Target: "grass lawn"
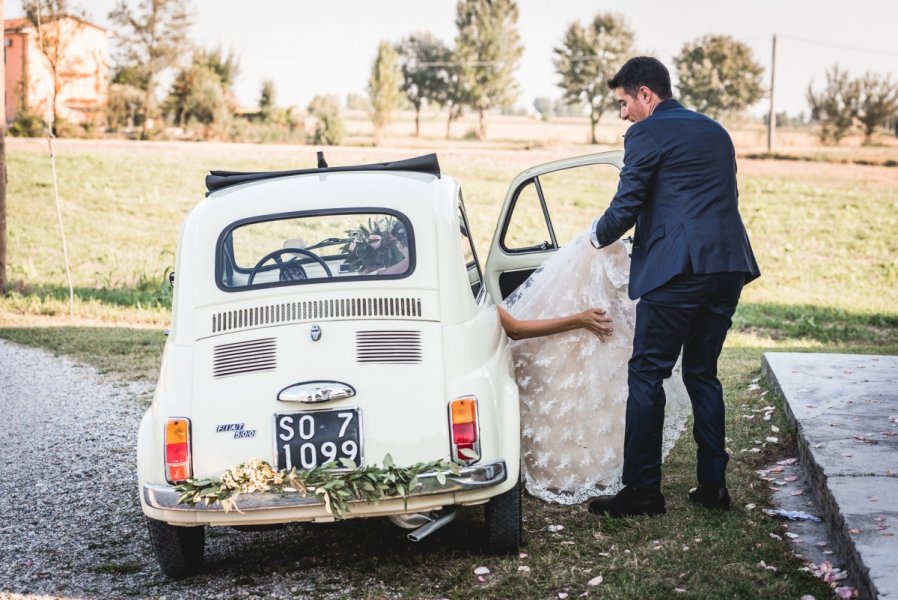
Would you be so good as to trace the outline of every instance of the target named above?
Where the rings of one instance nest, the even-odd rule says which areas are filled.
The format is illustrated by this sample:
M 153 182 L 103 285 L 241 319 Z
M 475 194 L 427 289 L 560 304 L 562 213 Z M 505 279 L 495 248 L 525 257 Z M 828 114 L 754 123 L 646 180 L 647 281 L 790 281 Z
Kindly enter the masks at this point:
M 748 386 L 760 376 L 760 355 L 766 350 L 898 353 L 898 188 L 893 167 L 745 160 L 740 162 L 740 205 L 764 276 L 746 288 L 720 365 L 728 409 L 729 446 L 733 455 L 728 474 L 736 509 L 722 515 L 687 505 L 685 493 L 694 483 L 694 442 L 685 434 L 666 463 L 663 479 L 669 511 L 664 517 L 616 521 L 594 518 L 581 507 L 561 507 L 525 499 L 525 556 L 490 557 L 479 547 L 480 510 L 466 510 L 456 522 L 417 546 L 406 542 L 401 531 L 382 521 L 364 521 L 284 530 L 248 569 L 316 568 L 330 574 L 320 582 L 321 593 L 340 591 L 349 580 L 357 597 L 558 597 L 559 593 L 620 598 L 673 596 L 678 588 L 693 598 L 828 597 L 830 588 L 803 571 L 786 542 L 771 537 L 781 526 L 760 513 L 770 494 L 754 470 L 795 453 L 795 442 L 780 409 L 769 422 L 741 416 L 779 401 Z M 76 318 L 67 318 L 67 296 L 45 150 L 39 143 L 12 140 L 9 145 L 9 265 L 13 292 L 0 300 L 0 337 L 70 355 L 122 380 L 155 378 L 171 301 L 165 274 L 172 266 L 179 221 L 204 192 L 202 177 L 210 168 L 249 170 L 311 166 L 313 147 L 60 142 L 58 169 L 76 293 Z M 532 165 L 582 152 L 582 148 L 522 152 L 451 146 L 438 151 L 443 170 L 460 180 L 479 253 L 484 256 L 509 182 L 516 173 Z M 380 161 L 414 155 L 416 149 L 335 148 L 327 150 L 330 165 Z M 564 210 L 568 226 L 589 224 L 611 198 L 595 197 Z M 779 444 L 761 444 L 773 425 L 781 429 Z M 482 583 L 472 573 L 481 564 L 492 570 Z M 589 182 L 572 178 L 564 185 L 587 190 Z M 603 581 L 596 589 L 586 583 L 601 574 Z

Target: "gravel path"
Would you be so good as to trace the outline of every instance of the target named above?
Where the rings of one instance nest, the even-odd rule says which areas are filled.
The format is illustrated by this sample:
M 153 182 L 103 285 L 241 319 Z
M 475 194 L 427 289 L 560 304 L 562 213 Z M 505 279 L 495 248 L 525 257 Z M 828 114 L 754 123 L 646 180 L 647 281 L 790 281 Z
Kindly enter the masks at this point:
M 161 574 L 150 545 L 138 499 L 134 451 L 138 426 L 144 409 L 140 402 L 153 387 L 147 384 L 121 384 L 99 375 L 95 370 L 36 349 L 22 347 L 0 340 L 0 414 L 4 415 L 0 441 L 0 599 L 38 597 L 93 598 L 147 597 L 182 598 L 247 598 L 343 597 L 356 595 L 339 574 L 302 551 L 309 531 L 301 526 L 256 533 L 240 533 L 227 529 L 208 530 L 206 546 L 208 572 L 185 581 L 171 581 Z

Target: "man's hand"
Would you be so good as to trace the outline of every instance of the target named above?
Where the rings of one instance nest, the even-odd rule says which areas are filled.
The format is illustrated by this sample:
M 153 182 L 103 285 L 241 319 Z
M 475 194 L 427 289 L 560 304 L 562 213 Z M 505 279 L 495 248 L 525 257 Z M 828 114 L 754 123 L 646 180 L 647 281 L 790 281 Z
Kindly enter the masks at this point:
M 603 342 L 606 336 L 610 337 L 613 334 L 612 319 L 606 315 L 606 310 L 598 308 L 592 308 L 579 313 L 578 317 L 580 322 L 580 327 L 592 332 Z

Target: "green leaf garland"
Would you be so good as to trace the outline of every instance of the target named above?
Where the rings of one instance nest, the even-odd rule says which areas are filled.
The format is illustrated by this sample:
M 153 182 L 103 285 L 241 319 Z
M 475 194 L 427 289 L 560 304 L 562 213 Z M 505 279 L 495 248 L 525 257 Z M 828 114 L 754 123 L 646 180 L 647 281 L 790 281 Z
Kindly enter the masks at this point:
M 191 505 L 220 503 L 225 511 L 238 510 L 237 499 L 240 494 L 258 493 L 299 493 L 304 497 L 310 494 L 321 496 L 327 510 L 337 519 L 342 519 L 350 512 L 349 503 L 355 500 L 376 503 L 385 498 L 400 497 L 407 503 L 409 493 L 418 485 L 418 475 L 436 470 L 438 483 L 445 484 L 447 470 L 456 476 L 460 474 L 460 467 L 446 459 L 417 463 L 408 467 L 397 467 L 388 453 L 381 466 L 373 465 L 358 469 L 353 461 L 345 459 L 310 469 L 277 470 L 264 460 L 252 459 L 228 470 L 219 478 L 190 479 L 174 488 L 181 494 L 177 503 Z

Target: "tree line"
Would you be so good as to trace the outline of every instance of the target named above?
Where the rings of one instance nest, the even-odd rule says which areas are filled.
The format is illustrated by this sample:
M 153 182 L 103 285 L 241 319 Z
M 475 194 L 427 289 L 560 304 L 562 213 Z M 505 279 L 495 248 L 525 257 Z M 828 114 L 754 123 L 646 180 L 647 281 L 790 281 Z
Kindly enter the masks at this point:
M 108 17 L 117 26 L 115 63 L 110 88 L 107 122 L 112 128 L 140 129 L 140 138 L 151 137 L 161 124 L 193 129 L 203 138 L 242 139 L 254 133 L 259 141 L 308 141 L 318 144 L 340 144 L 345 135 L 337 97 L 317 95 L 304 110 L 277 106 L 274 81 L 263 81 L 256 108 L 241 111 L 232 88 L 240 72 L 240 56 L 235 50 L 196 47 L 188 38 L 194 21 L 190 0 L 120 0 Z M 428 32 L 413 33 L 396 43 L 382 41 L 376 51 L 363 104 L 354 95 L 349 101 L 368 110 L 374 131 L 374 143 L 379 145 L 396 109 L 406 105 L 415 111 L 415 135 L 420 136 L 420 114 L 425 105 L 446 110 L 446 138 L 450 137 L 452 125 L 468 111 L 478 115 L 473 135 L 480 140 L 487 137 L 489 112 L 512 107 L 521 93 L 514 74 L 524 52 L 517 26 L 519 12 L 516 0 L 458 0 L 456 6 L 456 35 L 450 46 Z M 601 12 L 585 23 L 573 22 L 566 28 L 552 54 L 561 99 L 538 98 L 533 106 L 546 120 L 556 113 L 589 115 L 589 141 L 596 143 L 596 129 L 604 113 L 617 111 L 616 98 L 606 83 L 628 58 L 641 53 L 633 27 L 619 14 Z M 765 97 L 764 70 L 747 45 L 727 35 L 706 35 L 685 43 L 672 61 L 681 103 L 719 119 L 746 109 Z M 858 126 L 869 144 L 876 128 L 898 120 L 898 83 L 871 72 L 855 80 L 835 65 L 826 73 L 826 83 L 820 91 L 808 86 L 807 97 L 813 120 L 819 123 L 823 143 L 837 143 Z M 53 22 L 57 16 L 82 13 L 68 0 L 26 0 L 26 16 L 33 21 Z M 53 38 L 51 29 L 45 28 L 44 53 L 53 71 L 55 93 L 64 84 L 65 68 L 60 64 L 67 40 Z M 161 102 L 156 101 L 161 74 L 168 69 L 176 69 L 174 80 Z

